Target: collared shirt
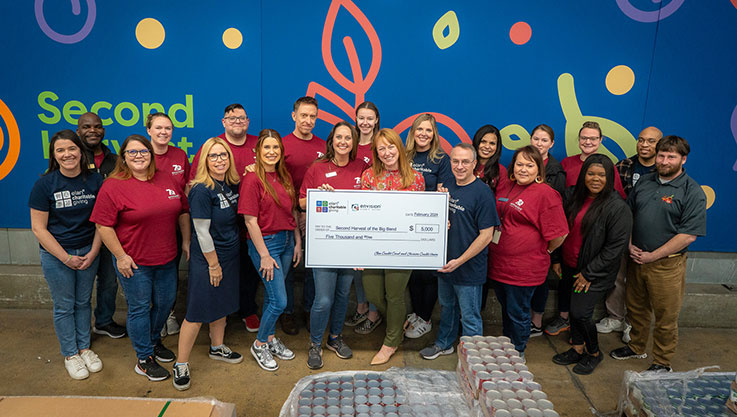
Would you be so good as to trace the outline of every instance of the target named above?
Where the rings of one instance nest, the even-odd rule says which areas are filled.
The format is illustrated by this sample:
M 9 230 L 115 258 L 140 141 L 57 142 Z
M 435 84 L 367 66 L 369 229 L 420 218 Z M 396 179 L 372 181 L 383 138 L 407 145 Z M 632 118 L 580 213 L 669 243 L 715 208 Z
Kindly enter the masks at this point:
M 697 182 L 687 175 L 685 169 L 682 174 L 667 183 L 663 183 L 656 172 L 644 175 L 639 180 L 631 192 L 627 200 L 632 210 L 634 219 L 632 238 L 632 244 L 645 251 L 651 252 L 657 249 L 678 234 L 688 234 L 703 237 L 706 233 L 706 197 L 702 189 Z

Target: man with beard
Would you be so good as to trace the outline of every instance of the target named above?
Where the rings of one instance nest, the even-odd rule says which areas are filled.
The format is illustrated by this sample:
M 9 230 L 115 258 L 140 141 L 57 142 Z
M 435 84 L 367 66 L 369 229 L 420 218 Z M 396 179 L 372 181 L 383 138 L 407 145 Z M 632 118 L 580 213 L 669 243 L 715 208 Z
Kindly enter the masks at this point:
M 93 333 L 106 335 L 112 338 L 120 338 L 126 336 L 126 328 L 114 322 L 113 317 L 116 309 L 115 305 L 118 288 L 115 271 L 113 265 L 114 260 L 110 251 L 102 244 L 99 254 L 100 259 L 97 274 L 96 307 L 94 311 L 95 321 Z M 77 134 L 86 146 L 86 151 L 90 164 L 89 168 L 105 177 L 114 169 L 117 159 L 117 155 L 111 152 L 102 142 L 105 132 L 101 119 L 97 114 L 89 112 L 82 114 L 78 120 Z
M 631 340 L 627 345 L 611 352 L 609 356 L 619 360 L 648 357 L 645 351 L 649 337 L 652 313 L 655 318 L 653 333 L 653 362 L 648 371 L 671 372 L 671 360 L 675 353 L 678 339 L 678 319 L 684 295 L 687 251 L 688 247 L 697 237 L 706 235 L 706 197 L 699 184 L 687 175 L 683 167 L 691 150 L 686 140 L 676 136 L 667 136 L 659 141 L 656 147 L 656 172 L 647 174 L 640 178 L 627 200 L 634 217 L 633 230 L 629 250 L 626 289 L 626 319 L 632 325 Z

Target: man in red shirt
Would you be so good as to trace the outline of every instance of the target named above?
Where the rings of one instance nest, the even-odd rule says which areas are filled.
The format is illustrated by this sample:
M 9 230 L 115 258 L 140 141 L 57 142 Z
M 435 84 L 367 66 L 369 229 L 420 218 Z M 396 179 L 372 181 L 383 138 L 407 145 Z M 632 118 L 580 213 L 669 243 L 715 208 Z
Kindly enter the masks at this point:
M 292 118 L 296 124 L 293 132 L 283 138 L 283 143 L 285 150 L 285 161 L 287 169 L 292 177 L 295 190 L 300 190 L 306 171 L 314 161 L 326 152 L 326 142 L 312 133 L 318 114 L 318 101 L 313 97 L 306 96 L 298 99 L 293 106 Z M 287 306 L 280 320 L 281 328 L 288 334 L 297 334 L 298 330 L 294 322 L 294 267 L 287 274 L 285 285 L 287 290 Z M 309 314 L 314 298 L 314 282 L 311 270 L 305 269 L 303 293 L 303 308 L 306 319 L 305 323 L 309 322 Z M 305 216 L 303 211 L 300 216 L 300 229 L 304 237 L 305 225 Z
M 259 137 L 247 133 L 250 121 L 244 108 L 240 103 L 229 104 L 225 109 L 222 121 L 224 132 L 218 136 L 226 140 L 233 154 L 236 171 L 243 177 L 245 171 L 245 167 L 254 163 L 255 159 L 255 147 Z M 240 257 L 241 261 L 240 276 L 240 302 L 239 315 L 244 322 L 248 332 L 257 332 L 260 325 L 255 298 L 260 278 L 249 256 L 246 242 L 245 223 L 241 217 L 238 224 L 241 228 L 241 246 Z M 190 171 L 190 181 L 195 177 L 200 157 L 199 149 L 193 160 Z

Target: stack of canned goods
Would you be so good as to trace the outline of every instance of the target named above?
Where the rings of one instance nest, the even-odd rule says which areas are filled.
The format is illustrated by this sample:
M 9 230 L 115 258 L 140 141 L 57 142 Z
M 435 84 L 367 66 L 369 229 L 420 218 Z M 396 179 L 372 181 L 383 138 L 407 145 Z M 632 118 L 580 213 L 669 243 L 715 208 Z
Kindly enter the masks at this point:
M 405 393 L 389 378 L 379 373 L 355 373 L 354 375 L 328 376 L 314 379 L 299 393 L 298 404 L 298 417 L 342 417 L 346 416 L 371 417 L 407 417 L 414 416 L 406 402 Z
M 542 391 L 539 383 L 532 381 L 501 381 L 483 381 L 479 402 L 486 405 L 483 409 L 485 415 L 497 417 L 558 417 L 559 415 L 553 408 L 553 403 L 547 399 L 547 395 Z

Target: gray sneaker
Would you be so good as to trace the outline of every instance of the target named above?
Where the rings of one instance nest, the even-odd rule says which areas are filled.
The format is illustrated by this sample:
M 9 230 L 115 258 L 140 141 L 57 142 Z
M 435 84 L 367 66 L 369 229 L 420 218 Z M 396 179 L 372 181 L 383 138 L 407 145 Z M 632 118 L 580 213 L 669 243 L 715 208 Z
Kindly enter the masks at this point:
M 367 319 L 368 313 L 368 312 L 364 313 L 360 313 L 356 311 L 352 316 L 344 321 L 344 325 L 349 327 L 353 327 L 358 325 L 365 321 Z
M 360 334 L 368 334 L 374 331 L 382 322 L 382 318 L 379 314 L 377 321 L 372 321 L 367 318 L 359 325 L 354 328 L 354 332 Z
M 268 344 L 269 349 L 272 355 L 280 359 L 285 360 L 290 360 L 294 359 L 295 355 L 292 351 L 285 346 L 276 336 Z
M 570 323 L 569 319 L 563 319 L 562 317 L 558 316 L 551 322 L 545 327 L 544 332 L 549 335 L 555 336 L 565 331 L 570 330 Z
M 307 364 L 310 369 L 319 369 L 323 367 L 322 353 L 322 349 L 320 345 L 318 345 L 311 343 L 308 353 Z
M 334 338 L 328 338 L 326 345 L 328 349 L 336 353 L 337 356 L 342 359 L 348 359 L 352 357 L 353 353 L 349 346 L 344 342 L 342 335 L 339 335 Z
M 422 358 L 428 360 L 433 360 L 437 358 L 442 355 L 449 355 L 454 353 L 454 347 L 451 345 L 448 349 L 443 349 L 436 345 L 437 344 L 433 344 L 421 350 L 419 353 Z
M 255 340 L 250 349 L 252 355 L 256 360 L 259 366 L 263 369 L 269 371 L 274 371 L 278 369 L 278 364 L 274 359 L 270 350 L 268 343 L 262 344 L 261 346 L 257 346 Z

